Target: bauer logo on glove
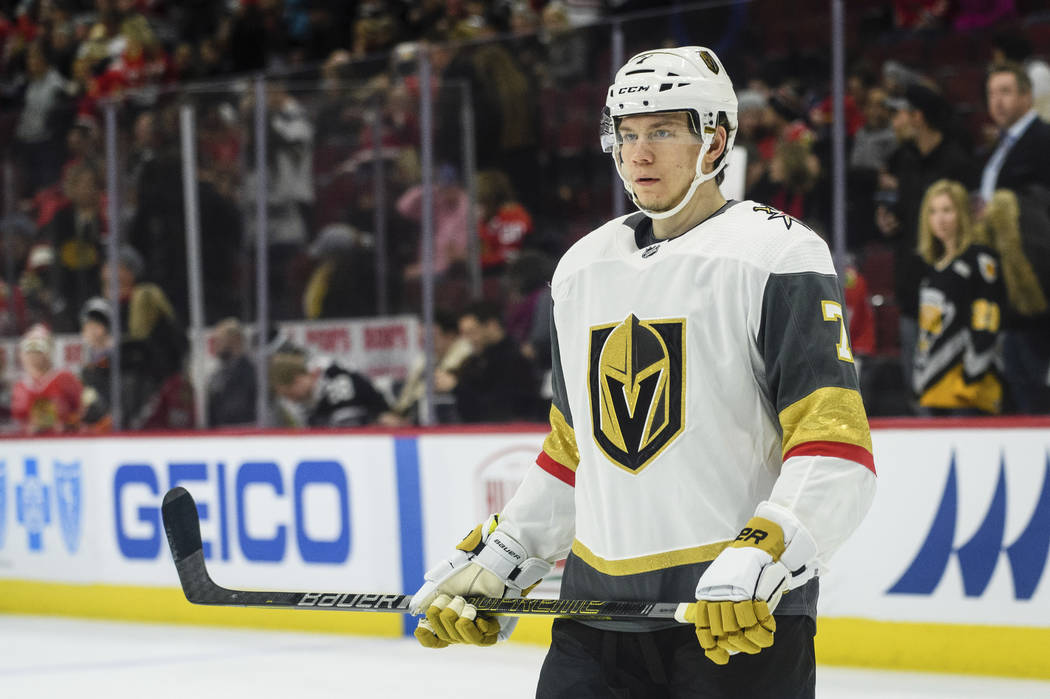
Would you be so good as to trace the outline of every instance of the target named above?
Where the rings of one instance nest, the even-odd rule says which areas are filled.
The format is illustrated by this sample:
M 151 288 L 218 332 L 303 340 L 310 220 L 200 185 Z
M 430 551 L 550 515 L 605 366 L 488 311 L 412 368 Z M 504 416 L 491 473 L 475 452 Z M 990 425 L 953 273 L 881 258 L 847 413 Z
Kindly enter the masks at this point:
M 424 647 L 437 648 L 456 643 L 491 645 L 508 637 L 516 624 L 516 617 L 493 618 L 479 614 L 474 606 L 465 602 L 467 596 L 504 597 L 524 597 L 553 566 L 547 561 L 530 557 L 522 545 L 500 528 L 499 515 L 493 515 L 485 522 L 476 527 L 457 546 L 453 556 L 437 565 L 425 574 L 425 583 L 414 596 L 410 608 L 413 614 L 425 614 L 414 634 Z

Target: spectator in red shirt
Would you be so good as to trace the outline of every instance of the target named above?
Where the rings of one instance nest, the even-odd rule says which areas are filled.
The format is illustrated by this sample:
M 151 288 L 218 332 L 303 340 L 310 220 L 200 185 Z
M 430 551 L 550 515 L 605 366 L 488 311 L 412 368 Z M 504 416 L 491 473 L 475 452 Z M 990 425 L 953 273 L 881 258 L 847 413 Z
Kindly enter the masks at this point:
M 757 145 L 759 154 L 763 160 L 770 161 L 774 157 L 777 147 L 783 142 L 799 142 L 810 147 L 817 138 L 805 121 L 800 99 L 790 87 L 785 86 L 778 89 L 768 96 L 765 117 L 766 136 Z
M 876 345 L 874 312 L 870 299 L 867 282 L 854 263 L 850 261 L 845 268 L 844 281 L 844 294 L 850 343 L 857 365 L 858 373 L 861 369 L 859 359 L 875 354 Z
M 748 193 L 749 198 L 767 203 L 773 207 L 798 219 L 811 220 L 818 219 L 815 187 L 818 180 L 820 165 L 809 144 L 799 141 L 786 141 L 778 145 L 767 171 L 753 186 Z
M 46 326 L 37 323 L 24 335 L 19 346 L 20 361 L 24 374 L 12 390 L 11 407 L 12 415 L 26 434 L 62 433 L 75 430 L 79 424 L 82 388 L 80 381 L 68 370 L 54 368 L 52 359 L 53 343 L 51 334 Z
M 533 231 L 532 215 L 516 200 L 508 175 L 500 171 L 488 170 L 479 173 L 477 177 L 477 196 L 480 213 L 479 234 L 481 245 L 481 265 L 485 276 L 502 273 L 507 264 L 515 259 L 526 239 Z
M 121 93 L 126 90 L 139 90 L 145 87 L 159 85 L 172 76 L 169 59 L 161 47 L 147 21 L 143 16 L 126 19 L 121 28 L 121 34 L 125 42 L 125 47 L 117 59 L 110 63 L 106 70 L 97 79 L 96 84 L 99 96 L 108 96 Z M 151 95 L 137 95 L 136 101 L 151 102 Z

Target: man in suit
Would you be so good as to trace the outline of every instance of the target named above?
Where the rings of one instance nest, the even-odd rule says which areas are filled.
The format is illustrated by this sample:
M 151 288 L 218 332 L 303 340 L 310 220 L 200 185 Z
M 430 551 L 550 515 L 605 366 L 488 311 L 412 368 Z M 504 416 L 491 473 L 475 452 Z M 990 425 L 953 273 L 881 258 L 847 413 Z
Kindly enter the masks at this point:
M 1026 193 L 1033 184 L 1050 190 L 1050 169 L 1046 164 L 1046 153 L 1050 152 L 1050 125 L 1040 120 L 1033 106 L 1032 84 L 1024 68 L 1016 63 L 1004 62 L 995 64 L 989 69 L 986 86 L 989 115 L 1000 131 L 999 141 L 987 160 L 982 173 L 980 185 L 981 199 L 987 204 L 996 189 L 1010 189 L 1020 194 Z

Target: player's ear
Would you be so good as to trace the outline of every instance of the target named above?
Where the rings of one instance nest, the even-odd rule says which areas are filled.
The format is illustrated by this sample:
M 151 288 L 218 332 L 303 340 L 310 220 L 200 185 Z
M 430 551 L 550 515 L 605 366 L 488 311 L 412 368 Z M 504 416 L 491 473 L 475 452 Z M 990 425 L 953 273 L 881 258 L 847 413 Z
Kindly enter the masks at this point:
M 727 131 L 722 125 L 716 126 L 716 132 L 705 158 L 708 162 L 712 164 L 724 153 L 728 138 Z

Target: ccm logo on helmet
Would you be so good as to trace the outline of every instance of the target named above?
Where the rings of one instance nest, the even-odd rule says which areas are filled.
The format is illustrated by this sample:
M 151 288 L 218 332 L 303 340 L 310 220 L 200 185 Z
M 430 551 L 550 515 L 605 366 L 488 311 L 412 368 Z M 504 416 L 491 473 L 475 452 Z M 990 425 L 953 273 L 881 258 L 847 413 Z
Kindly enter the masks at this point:
M 618 94 L 630 93 L 646 91 L 650 90 L 650 86 L 646 85 L 644 86 L 630 86 L 621 88 L 618 90 Z

